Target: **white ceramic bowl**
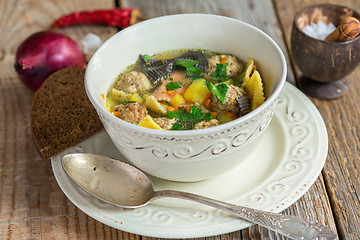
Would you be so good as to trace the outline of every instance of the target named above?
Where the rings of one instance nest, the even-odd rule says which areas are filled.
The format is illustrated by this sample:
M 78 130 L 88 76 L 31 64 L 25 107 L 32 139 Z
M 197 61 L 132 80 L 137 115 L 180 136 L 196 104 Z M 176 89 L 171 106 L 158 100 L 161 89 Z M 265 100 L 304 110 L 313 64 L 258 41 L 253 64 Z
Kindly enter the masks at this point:
M 139 23 L 120 31 L 104 43 L 95 53 L 87 66 L 85 78 L 85 85 L 88 96 L 98 113 L 107 132 L 118 149 L 133 165 L 154 176 L 169 180 L 189 182 L 203 180 L 215 177 L 232 169 L 241 163 L 251 151 L 256 139 L 263 133 L 271 120 L 276 106 L 276 102 L 285 82 L 286 74 L 286 64 L 285 59 L 280 49 L 272 39 L 260 30 L 246 23 L 231 18 L 214 15 L 202 14 L 180 14 L 155 18 Z M 233 54 L 245 61 L 250 57 L 254 59 L 261 72 L 266 89 L 267 100 L 259 108 L 240 118 L 222 125 L 205 129 L 185 131 L 169 131 L 155 130 L 141 127 L 125 122 L 106 111 L 102 94 L 106 95 L 109 88 L 119 73 L 138 59 L 139 54 L 152 54 L 175 49 L 190 49 L 204 49 Z

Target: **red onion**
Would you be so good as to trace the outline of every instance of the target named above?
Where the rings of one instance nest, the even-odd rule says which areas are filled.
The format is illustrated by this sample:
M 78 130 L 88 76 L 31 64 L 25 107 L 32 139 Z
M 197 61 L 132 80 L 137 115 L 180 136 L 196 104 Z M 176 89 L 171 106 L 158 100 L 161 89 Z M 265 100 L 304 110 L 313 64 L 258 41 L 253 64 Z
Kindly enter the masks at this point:
M 22 42 L 17 51 L 16 56 L 16 61 L 14 66 L 20 78 L 27 87 L 34 91 L 36 91 L 50 74 L 60 69 L 68 67 L 84 67 L 85 63 L 83 53 L 75 41 L 65 35 L 51 31 L 44 31 L 42 32 L 38 32 L 30 36 Z

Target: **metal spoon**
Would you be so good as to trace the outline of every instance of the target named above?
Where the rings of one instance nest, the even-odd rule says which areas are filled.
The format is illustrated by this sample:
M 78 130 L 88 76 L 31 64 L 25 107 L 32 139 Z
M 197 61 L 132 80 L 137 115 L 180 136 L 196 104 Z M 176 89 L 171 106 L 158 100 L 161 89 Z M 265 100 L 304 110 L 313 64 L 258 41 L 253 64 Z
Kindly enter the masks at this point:
M 89 193 L 97 198 L 114 205 L 125 208 L 136 208 L 144 206 L 156 199 L 164 197 L 180 198 L 193 201 L 204 204 L 232 213 L 241 218 L 260 225 L 288 237 L 295 239 L 336 239 L 337 236 L 328 228 L 318 223 L 311 223 L 297 217 L 269 212 L 235 205 L 211 199 L 206 197 L 184 192 L 169 190 L 155 191 L 151 180 L 142 172 L 136 168 L 128 164 L 105 156 L 90 154 L 77 153 L 65 155 L 62 159 L 62 165 L 66 173 L 76 184 Z

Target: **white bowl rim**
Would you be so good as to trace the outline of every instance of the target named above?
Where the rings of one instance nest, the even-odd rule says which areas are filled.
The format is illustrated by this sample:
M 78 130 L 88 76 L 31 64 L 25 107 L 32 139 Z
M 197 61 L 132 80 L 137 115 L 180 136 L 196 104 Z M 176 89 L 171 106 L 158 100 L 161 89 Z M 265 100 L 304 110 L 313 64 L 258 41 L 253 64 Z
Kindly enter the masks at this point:
M 238 23 L 248 27 L 264 36 L 272 44 L 279 56 L 283 67 L 279 83 L 271 94 L 261 106 L 245 115 L 229 122 L 216 126 L 204 129 L 168 131 L 152 129 L 138 126 L 139 125 L 132 124 L 114 116 L 103 107 L 98 102 L 90 93 L 87 79 L 89 73 L 86 69 L 85 76 L 85 89 L 88 97 L 94 106 L 96 110 L 109 117 L 116 123 L 122 125 L 132 131 L 160 137 L 194 137 L 198 135 L 211 134 L 224 131 L 230 128 L 248 121 L 252 117 L 262 111 L 278 97 L 286 81 L 287 71 L 287 66 L 284 54 L 276 42 L 271 37 L 261 30 L 250 24 L 234 18 L 219 15 L 198 13 L 182 13 L 180 14 L 167 15 L 153 18 L 137 23 L 118 32 L 107 40 L 99 47 L 90 60 L 89 63 L 105 48 L 115 39 L 115 36 L 120 36 L 126 34 L 127 32 L 153 22 L 162 21 L 167 18 L 180 18 L 185 16 L 189 16 L 205 18 L 209 17 L 212 18 L 216 18 Z

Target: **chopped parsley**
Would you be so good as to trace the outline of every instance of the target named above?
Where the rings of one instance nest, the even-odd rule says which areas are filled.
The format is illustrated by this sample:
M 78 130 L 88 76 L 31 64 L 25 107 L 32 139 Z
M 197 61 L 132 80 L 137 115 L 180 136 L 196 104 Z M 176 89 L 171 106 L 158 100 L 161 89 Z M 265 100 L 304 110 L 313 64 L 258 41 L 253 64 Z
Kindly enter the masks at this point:
M 245 75 L 245 73 L 241 74 L 238 78 L 235 79 L 234 84 L 236 86 L 241 87 L 243 83 Z
M 120 103 L 120 104 L 125 105 L 132 103 L 136 103 L 136 101 L 123 101 L 121 102 Z
M 184 82 L 171 82 L 166 85 L 166 86 L 168 90 L 173 90 L 181 88 L 181 87 L 180 85 Z
M 211 113 L 206 113 L 202 112 L 200 108 L 195 107 L 191 107 L 189 112 L 183 109 L 182 110 L 170 111 L 169 111 L 165 114 L 167 114 L 169 118 L 175 118 L 177 121 L 170 130 L 184 130 L 185 126 L 189 126 L 189 122 L 190 124 L 190 129 L 192 129 L 195 124 L 201 121 L 210 121 L 211 119 Z M 185 124 L 181 124 L 182 121 Z
M 146 62 L 152 59 L 152 57 L 150 55 L 146 54 L 144 56 L 144 61 Z
M 209 121 L 212 119 L 212 116 L 210 112 L 206 113 L 204 115 L 204 120 L 208 122 Z
M 184 128 L 182 124 L 175 122 L 171 128 L 170 130 L 184 130 Z
M 195 60 L 187 59 L 180 59 L 182 60 L 178 60 L 173 64 L 176 66 L 181 66 L 185 68 L 186 70 L 186 74 L 190 76 L 197 76 L 202 74 L 203 73 L 201 69 L 195 66 L 199 63 L 199 62 Z
M 216 86 L 216 85 L 211 82 L 207 82 L 206 85 L 210 92 L 215 95 L 222 104 L 226 103 L 225 102 L 225 99 L 228 88 L 227 84 L 223 83 L 220 84 Z
M 228 62 L 223 64 L 217 63 L 216 66 L 216 70 L 213 72 L 212 77 L 212 81 L 206 83 L 208 89 L 211 93 L 217 97 L 219 101 L 223 104 L 225 103 L 226 93 L 227 95 L 228 88 L 227 84 L 223 83 L 216 85 L 212 82 L 223 82 L 231 78 L 227 73 L 226 68 L 228 66 Z
M 214 81 L 218 82 L 222 82 L 227 80 L 230 79 L 230 76 L 228 75 L 227 74 L 226 68 L 228 64 L 228 63 L 221 64 L 217 63 L 216 66 L 216 70 L 213 72 L 212 77 Z
M 199 62 L 195 60 L 187 59 L 180 59 L 182 60 L 178 60 L 173 64 L 175 65 L 182 66 L 186 68 L 197 65 Z
M 186 69 L 186 74 L 192 76 L 197 76 L 202 74 L 202 70 L 199 68 L 195 66 L 191 66 L 187 68 Z

